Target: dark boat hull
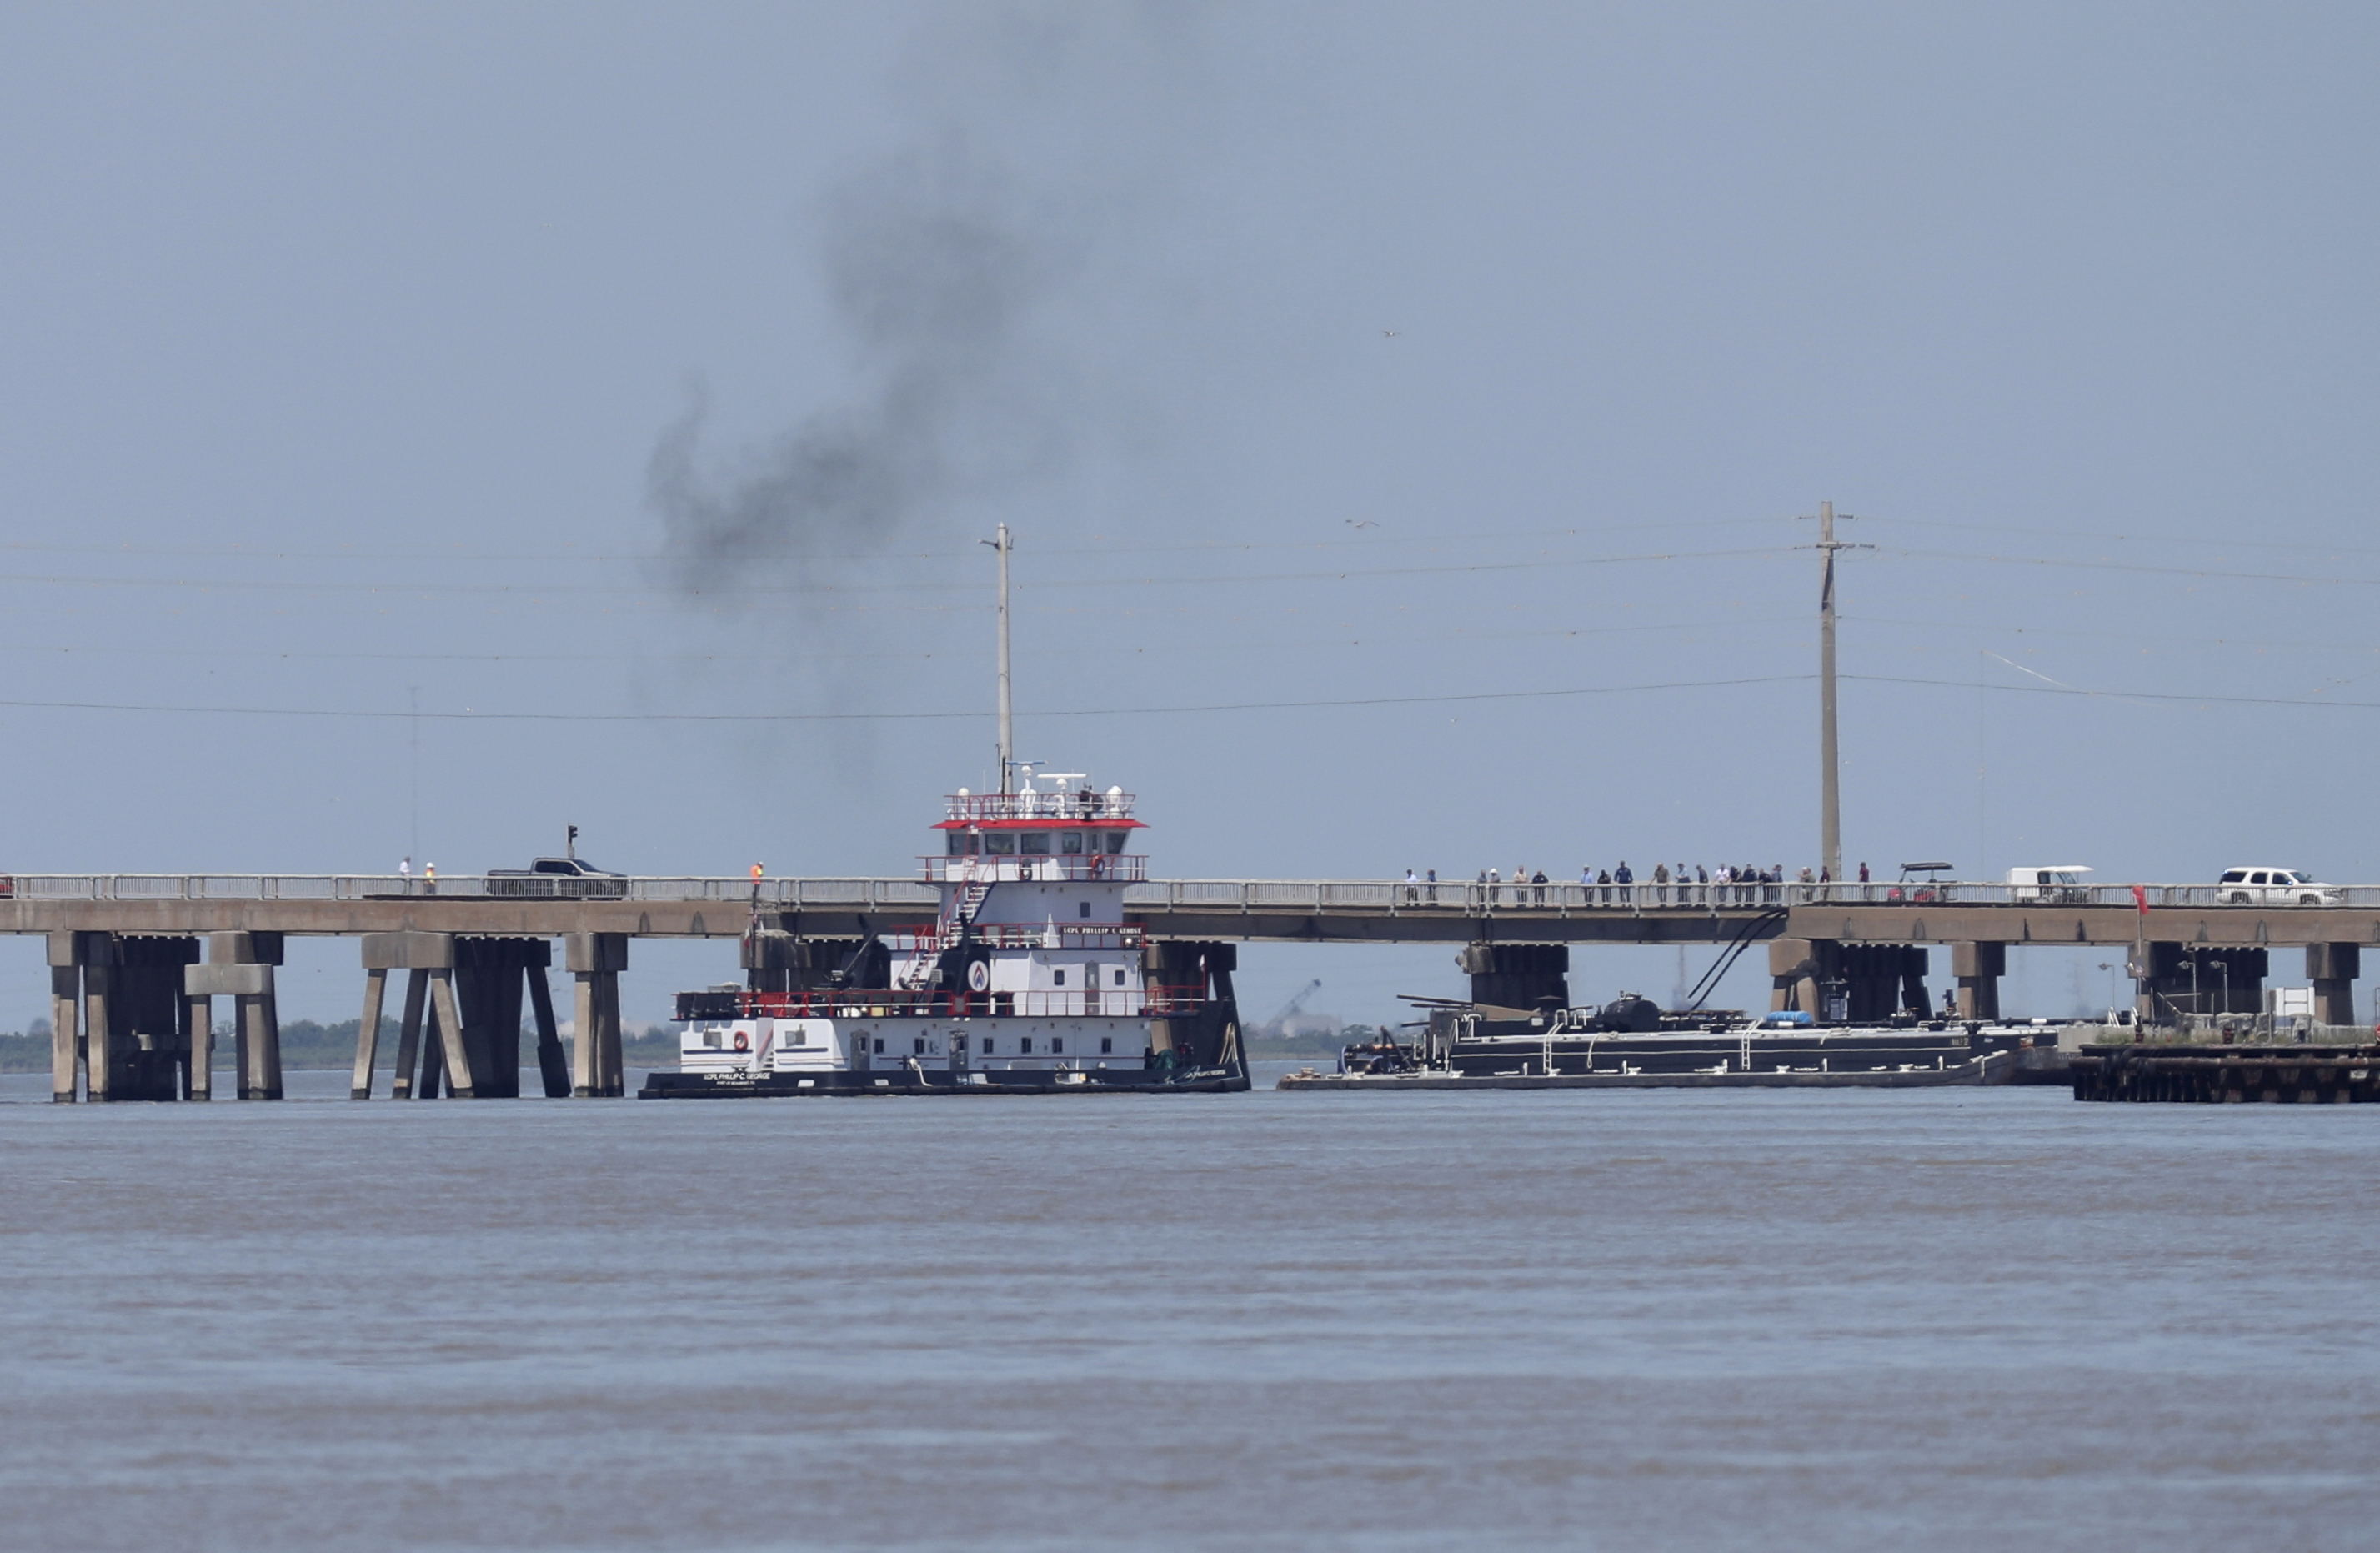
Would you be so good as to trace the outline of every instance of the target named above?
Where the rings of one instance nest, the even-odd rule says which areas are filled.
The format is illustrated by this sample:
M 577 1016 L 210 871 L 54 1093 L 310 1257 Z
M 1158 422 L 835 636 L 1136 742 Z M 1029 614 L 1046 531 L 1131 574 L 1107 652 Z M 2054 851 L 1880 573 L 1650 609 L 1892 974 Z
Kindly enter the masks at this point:
M 746 1078 L 659 1071 L 650 1074 L 637 1098 L 665 1099 L 710 1099 L 844 1097 L 1222 1093 L 1246 1091 L 1251 1086 L 1244 1068 L 1184 1070 L 1170 1075 L 1154 1073 L 1133 1076 L 1109 1076 L 1099 1071 L 1030 1071 L 965 1074 L 945 1072 L 844 1073 L 814 1074 L 782 1074 Z

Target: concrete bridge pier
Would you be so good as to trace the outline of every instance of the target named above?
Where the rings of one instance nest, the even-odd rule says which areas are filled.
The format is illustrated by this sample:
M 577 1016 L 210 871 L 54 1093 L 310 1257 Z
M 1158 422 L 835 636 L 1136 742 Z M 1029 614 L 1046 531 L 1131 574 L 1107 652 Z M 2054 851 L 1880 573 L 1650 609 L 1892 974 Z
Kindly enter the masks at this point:
M 569 1092 L 569 1077 L 544 978 L 551 961 L 551 943 L 546 938 L 491 937 L 455 938 L 453 977 L 480 1098 L 519 1098 L 524 982 L 529 990 L 541 1087 L 549 1098 L 565 1098 Z
M 284 938 L 280 932 L 225 931 L 208 934 L 207 963 L 184 969 L 185 997 L 227 995 L 233 999 L 237 1095 L 242 1099 L 281 1099 L 284 1092 L 273 972 L 284 961 Z
M 76 1098 L 79 1071 L 83 1096 L 90 1100 L 176 1100 L 193 1091 L 203 1098 L 206 1073 L 191 1067 L 192 1035 L 179 985 L 185 969 L 199 957 L 198 940 L 187 935 L 129 935 L 88 930 L 47 934 L 47 954 L 52 974 L 53 1099 L 70 1103 Z
M 1906 1008 L 1926 1012 L 1927 952 L 1922 945 L 1845 943 L 1831 940 L 1781 938 L 1768 940 L 1772 1012 L 1797 1010 L 1824 1020 L 1828 1014 L 1828 998 L 1840 997 L 1844 1018 L 1860 1023 L 1882 1022 Z
M 79 1096 L 84 1055 L 82 1033 L 81 963 L 79 940 L 83 935 L 69 930 L 46 934 L 52 984 L 53 1098 L 55 1103 L 74 1103 Z
M 2263 983 L 2269 970 L 2269 953 L 2265 948 L 2152 941 L 2145 945 L 2136 1013 L 2143 1023 L 2171 1023 L 2184 1013 L 2257 1015 L 2263 1011 Z
M 575 980 L 574 1033 L 571 1054 L 570 1094 L 577 1098 L 616 1098 L 625 1094 L 617 975 L 626 968 L 628 938 L 622 933 L 576 933 L 565 936 L 565 960 Z
M 2006 971 L 2006 946 L 2005 942 L 1979 941 L 1954 943 L 1951 947 L 1952 973 L 1958 983 L 1958 1012 L 1963 1019 L 1996 1022 L 2000 1016 L 1999 978 Z
M 365 1004 L 350 1091 L 352 1098 L 370 1098 L 387 971 L 402 969 L 409 973 L 396 1052 L 393 1098 L 436 1098 L 443 1080 L 455 1098 L 469 1098 L 478 1094 L 473 1056 L 468 1046 L 454 984 L 458 940 L 448 934 L 407 931 L 363 934 L 360 948 L 366 977 Z
M 2309 944 L 2306 949 L 2307 976 L 2313 988 L 2313 1017 L 2318 1024 L 2351 1026 L 2357 1023 L 2354 1002 L 2354 982 L 2360 973 L 2360 946 L 2352 941 Z
M 739 965 L 747 972 L 747 986 L 753 991 L 792 993 L 822 989 L 865 943 L 862 939 L 798 937 L 777 929 L 747 934 L 739 942 Z
M 187 968 L 200 960 L 200 940 L 188 935 L 115 935 L 109 1001 L 114 1097 L 120 1099 L 162 1101 L 180 1099 L 189 1091 L 194 1041 L 183 986 Z
M 1814 1017 L 1823 1017 L 1822 987 L 1839 977 L 1841 946 L 1832 940 L 1780 938 L 1768 941 L 1769 968 L 1772 979 L 1770 1012 L 1799 1011 L 1810 1013 Z
M 1474 941 L 1458 955 L 1458 965 L 1470 977 L 1472 1002 L 1534 1012 L 1545 999 L 1556 999 L 1558 1006 L 1569 1007 L 1569 950 L 1567 945 Z

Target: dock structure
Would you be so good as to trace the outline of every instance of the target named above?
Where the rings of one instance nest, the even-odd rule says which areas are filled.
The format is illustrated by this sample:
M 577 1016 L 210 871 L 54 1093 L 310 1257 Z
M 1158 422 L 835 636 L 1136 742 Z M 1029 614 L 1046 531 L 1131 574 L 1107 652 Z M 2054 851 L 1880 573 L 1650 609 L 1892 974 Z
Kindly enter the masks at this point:
M 2380 1099 L 2380 1045 L 2259 1046 L 2142 1044 L 2086 1046 L 2070 1061 L 2068 1071 L 2077 1100 L 2203 1103 L 2371 1103 Z
M 57 1099 L 210 1098 L 213 999 L 231 999 L 238 1097 L 274 1099 L 283 1092 L 273 980 L 289 935 L 360 940 L 364 1024 L 351 1093 L 369 1097 L 391 972 L 407 973 L 396 1039 L 397 1097 L 490 1097 L 517 1093 L 525 1007 L 543 1092 L 593 1098 L 624 1093 L 618 984 L 632 939 L 735 939 L 750 986 L 785 991 L 826 984 L 883 931 L 931 916 L 938 891 L 921 879 L 640 878 L 597 880 L 353 876 L 21 875 L 0 880 L 0 932 L 44 938 L 52 977 L 53 1093 Z M 2275 953 L 2302 952 L 2319 1025 L 2351 1025 L 2362 945 L 2380 945 L 2380 887 L 2347 887 L 2321 904 L 2251 904 L 2207 885 L 2100 886 L 2043 893 L 1994 884 L 1864 885 L 1155 880 L 1125 888 L 1125 922 L 1156 955 L 1169 943 L 1440 943 L 1454 947 L 1475 1001 L 1522 1009 L 1567 999 L 1571 951 L 1599 943 L 1716 945 L 1725 953 L 1766 950 L 1772 1005 L 1865 1020 L 1929 1003 L 1928 977 L 1948 973 L 1961 1018 L 1995 1018 L 2010 951 L 2046 945 L 2120 947 L 2133 962 L 2142 1019 L 2258 1012 Z M 565 1046 L 547 980 L 557 939 L 573 982 L 571 1037 Z

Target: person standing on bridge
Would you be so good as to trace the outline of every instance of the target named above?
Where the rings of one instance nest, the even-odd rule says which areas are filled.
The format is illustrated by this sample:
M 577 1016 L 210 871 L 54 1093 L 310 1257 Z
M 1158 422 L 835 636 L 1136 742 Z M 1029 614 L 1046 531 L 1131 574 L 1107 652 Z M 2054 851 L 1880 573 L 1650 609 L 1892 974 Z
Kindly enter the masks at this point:
M 1542 907 L 1546 903 L 1546 892 L 1545 887 L 1548 882 L 1548 877 L 1541 868 L 1533 872 L 1532 882 L 1535 887 L 1534 893 L 1534 904 Z
M 1614 881 L 1619 887 L 1618 895 L 1621 904 L 1632 904 L 1633 874 L 1622 858 L 1613 873 Z
M 401 880 L 401 893 L 410 894 L 411 858 L 408 855 L 400 860 L 398 874 Z
M 425 866 L 425 892 L 430 894 L 436 894 L 436 874 L 434 861 L 428 861 Z
M 1612 903 L 1613 894 L 1611 872 L 1607 869 L 1598 871 L 1597 882 L 1601 890 L 1602 904 L 1608 905 Z
M 1434 867 L 1427 870 L 1427 904 L 1433 905 L 1437 904 L 1437 892 L 1438 876 Z
M 1410 904 L 1419 904 L 1420 892 L 1418 888 L 1419 880 L 1416 872 L 1409 867 L 1405 873 L 1406 903 Z
M 1668 904 L 1669 888 L 1670 874 L 1667 863 L 1657 863 L 1653 877 L 1655 904 L 1664 905 Z

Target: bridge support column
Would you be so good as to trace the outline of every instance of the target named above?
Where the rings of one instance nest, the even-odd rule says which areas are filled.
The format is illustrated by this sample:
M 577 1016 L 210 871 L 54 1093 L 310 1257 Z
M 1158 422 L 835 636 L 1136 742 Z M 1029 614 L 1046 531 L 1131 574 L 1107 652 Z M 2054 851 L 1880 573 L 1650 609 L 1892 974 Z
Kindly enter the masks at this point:
M 1998 979 L 2006 971 L 2006 945 L 2002 941 L 1957 942 L 1951 946 L 1952 972 L 1958 983 L 1958 1012 L 1962 1018 L 1980 1021 L 1997 1021 L 2000 1016 Z
M 233 998 L 238 1097 L 243 1099 L 281 1099 L 284 1092 L 273 970 L 283 962 L 284 941 L 282 933 L 227 931 L 208 934 L 206 964 L 184 965 L 182 990 L 185 1000 L 227 995 Z
M 2360 946 L 2350 941 L 2310 944 L 2306 950 L 2307 975 L 2313 987 L 2314 1019 L 2319 1025 L 2355 1025 L 2354 983 L 2360 972 Z
M 1160 989 L 1184 986 L 1197 965 L 1192 948 L 1170 941 L 1145 941 L 1142 958 L 1144 987 L 1152 997 Z M 1188 1053 L 1187 1022 L 1155 1016 L 1149 1021 L 1149 1049 L 1151 1061 L 1167 1052 Z
M 114 937 L 106 933 L 78 934 L 82 970 L 83 1041 L 85 1060 L 85 1091 L 88 1100 L 96 1103 L 112 1099 L 115 1062 L 110 1004 L 110 973 L 114 952 Z
M 188 1031 L 189 1054 L 188 1097 L 193 1101 L 206 1101 L 212 1098 L 212 1056 L 213 1041 L 212 995 L 189 993 L 188 986 L 188 966 L 184 970 L 183 1017 Z
M 442 933 L 403 931 L 362 934 L 359 957 L 367 974 L 365 1025 L 359 1030 L 357 1062 L 351 1083 L 352 1098 L 369 1098 L 376 1057 L 378 1017 L 383 1001 L 386 972 L 400 969 L 409 972 L 399 1025 L 392 1096 L 398 1099 L 437 1098 L 441 1072 L 447 1070 L 445 1049 L 455 1037 L 439 1022 L 433 998 L 434 979 L 451 976 L 456 958 L 455 937 Z
M 81 975 L 78 946 L 79 934 L 70 931 L 47 934 L 47 955 L 52 979 L 53 1102 L 72 1103 L 77 1099 L 82 1055 L 80 1030 L 81 1004 Z
M 1567 945 L 1483 942 L 1468 944 L 1458 957 L 1458 965 L 1470 977 L 1472 1002 L 1533 1013 L 1548 998 L 1562 1008 L 1569 1005 L 1567 977 L 1569 952 Z
M 569 1098 L 572 1086 L 566 1054 L 561 1041 L 547 977 L 547 963 L 541 962 L 527 969 L 528 986 L 537 1038 L 537 1060 L 545 1098 Z
M 370 1098 L 377 1050 L 377 1045 L 386 985 L 387 967 L 368 968 L 363 1007 L 359 1021 L 355 1060 L 351 1078 L 351 1099 L 367 1099 Z
M 455 939 L 453 974 L 479 1098 L 519 1098 L 524 978 L 540 982 L 551 960 L 551 942 L 541 938 L 473 936 Z M 545 1055 L 540 1038 L 540 1080 L 543 1085 Z M 558 1035 L 553 1055 L 559 1056 Z
M 578 1098 L 614 1098 L 624 1093 L 617 977 L 627 963 L 627 935 L 616 933 L 579 933 L 565 936 L 565 962 L 575 979 L 574 1023 L 570 1080 L 572 1096 Z
M 1833 979 L 1841 947 L 1831 940 L 1779 938 L 1768 941 L 1769 968 L 1772 979 L 1770 1012 L 1795 1010 L 1809 1013 L 1815 1019 L 1824 1019 L 1823 985 Z
M 111 1044 L 115 1050 L 113 1093 L 117 1099 L 160 1101 L 181 1099 L 188 1093 L 192 1041 L 184 990 L 186 969 L 199 960 L 200 940 L 188 935 L 118 935 L 115 939 L 110 991 Z
M 2137 1014 L 2144 1023 L 2173 1023 L 2181 1014 L 2254 1016 L 2262 1013 L 2262 986 L 2269 967 L 2269 952 L 2264 948 L 2187 945 L 2177 942 L 2152 942 L 2144 946 Z

